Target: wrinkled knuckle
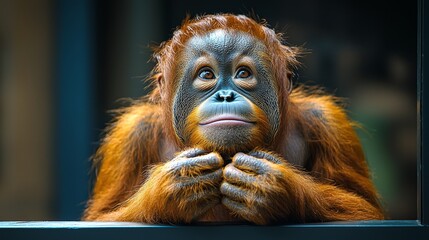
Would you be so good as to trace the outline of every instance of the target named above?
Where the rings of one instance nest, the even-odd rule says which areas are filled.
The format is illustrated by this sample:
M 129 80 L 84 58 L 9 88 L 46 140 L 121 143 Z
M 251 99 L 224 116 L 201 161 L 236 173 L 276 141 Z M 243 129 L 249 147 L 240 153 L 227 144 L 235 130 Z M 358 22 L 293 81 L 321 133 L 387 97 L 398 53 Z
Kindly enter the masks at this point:
M 236 162 L 242 160 L 242 159 L 245 155 L 242 153 L 238 153 L 234 155 L 231 160 L 231 164 L 236 164 Z
M 179 164 L 175 161 L 169 161 L 171 162 L 167 162 L 169 163 L 165 165 L 164 170 L 167 174 L 171 174 L 176 175 L 179 171 L 179 166 L 178 168 Z
M 233 158 L 233 160 L 237 160 L 245 158 L 247 156 L 243 153 L 239 152 L 240 153 L 236 153 Z
M 225 166 L 223 171 L 224 173 L 228 173 L 232 171 L 233 167 L 231 164 L 229 164 Z
M 187 149 L 183 151 L 178 153 L 176 156 L 176 158 L 179 158 L 187 156 L 192 150 L 191 149 Z
M 233 167 L 234 166 L 228 165 L 224 168 L 223 173 L 224 177 L 231 177 L 233 176 L 235 171 Z
M 179 153 L 179 157 L 186 157 L 190 158 L 202 155 L 205 153 L 206 153 L 206 151 L 196 148 L 191 148 L 189 149 L 188 149 L 184 151 L 180 154 Z
M 224 161 L 221 155 L 217 153 L 214 153 L 215 158 L 219 163 L 223 165 Z
M 188 151 L 190 153 L 195 153 L 204 152 L 204 151 L 198 148 L 189 148 Z
M 250 152 L 249 151 L 249 155 L 256 157 L 257 157 L 259 158 L 264 156 L 264 153 L 261 151 L 255 150 Z
M 210 160 L 210 162 L 214 162 L 219 160 L 218 159 L 215 153 L 210 153 L 206 155 L 205 154 L 204 159 Z
M 227 192 L 228 188 L 227 184 L 229 183 L 223 182 L 220 187 L 221 188 L 219 188 L 221 193 L 224 194 Z

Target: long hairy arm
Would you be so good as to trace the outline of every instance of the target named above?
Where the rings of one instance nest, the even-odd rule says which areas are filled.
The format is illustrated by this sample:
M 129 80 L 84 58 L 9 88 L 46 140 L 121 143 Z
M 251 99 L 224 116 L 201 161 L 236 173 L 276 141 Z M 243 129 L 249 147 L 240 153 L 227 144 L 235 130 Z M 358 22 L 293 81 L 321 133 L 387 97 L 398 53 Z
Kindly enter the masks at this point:
M 98 168 L 97 175 L 92 197 L 89 202 L 83 218 L 85 220 L 99 220 L 106 214 L 114 210 L 135 192 L 145 179 L 145 172 L 148 166 L 160 162 L 160 154 L 159 150 L 160 140 L 162 136 L 159 113 L 159 106 L 141 103 L 127 108 L 123 110 L 117 119 L 109 128 L 106 135 L 94 157 L 94 165 Z

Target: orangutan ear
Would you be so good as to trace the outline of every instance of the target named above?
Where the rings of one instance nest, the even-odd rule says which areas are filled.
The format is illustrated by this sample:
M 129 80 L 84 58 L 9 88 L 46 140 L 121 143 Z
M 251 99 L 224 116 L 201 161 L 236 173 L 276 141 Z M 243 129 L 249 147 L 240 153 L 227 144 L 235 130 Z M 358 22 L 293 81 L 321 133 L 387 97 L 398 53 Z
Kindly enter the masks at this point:
M 166 99 L 165 98 L 166 93 L 165 92 L 165 81 L 163 76 L 162 73 L 157 73 L 154 77 L 155 82 L 156 80 L 157 88 L 158 88 L 161 99 L 162 100 Z

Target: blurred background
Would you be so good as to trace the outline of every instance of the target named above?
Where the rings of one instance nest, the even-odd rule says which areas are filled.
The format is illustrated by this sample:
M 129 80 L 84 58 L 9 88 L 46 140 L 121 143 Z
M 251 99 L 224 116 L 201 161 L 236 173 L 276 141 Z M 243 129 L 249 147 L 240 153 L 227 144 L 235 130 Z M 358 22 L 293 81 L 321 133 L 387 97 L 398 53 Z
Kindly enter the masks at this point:
M 125 98 L 135 99 L 148 93 L 144 80 L 153 66 L 150 47 L 168 39 L 187 14 L 192 15 L 226 12 L 260 16 L 278 31 L 286 33 L 288 45 L 304 46 L 310 53 L 302 58 L 303 65 L 293 82 L 322 86 L 330 93 L 344 98 L 350 117 L 362 124 L 365 130 L 359 132 L 374 179 L 389 217 L 393 219 L 417 219 L 416 163 L 417 155 L 416 87 L 417 29 L 417 2 L 404 0 L 390 1 L 320 1 L 316 0 L 286 1 L 266 0 L 262 1 L 138 0 L 113 1 L 91 0 L 0 0 L 0 220 L 76 220 L 80 218 L 91 190 L 94 175 L 89 159 L 96 150 L 104 128 L 112 120 L 109 111 L 125 105 Z

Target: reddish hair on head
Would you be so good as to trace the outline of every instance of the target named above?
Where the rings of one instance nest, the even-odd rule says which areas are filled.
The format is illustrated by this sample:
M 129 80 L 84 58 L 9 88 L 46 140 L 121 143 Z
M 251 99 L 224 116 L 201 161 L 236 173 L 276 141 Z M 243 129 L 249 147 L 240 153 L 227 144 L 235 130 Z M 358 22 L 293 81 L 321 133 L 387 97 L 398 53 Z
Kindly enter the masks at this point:
M 265 22 L 258 22 L 251 18 L 244 15 L 222 14 L 216 14 L 214 15 L 207 15 L 199 16 L 193 19 L 187 17 L 182 23 L 180 27 L 175 30 L 171 39 L 162 43 L 156 51 L 155 49 L 154 58 L 156 61 L 156 65 L 154 69 L 154 78 L 156 81 L 160 75 L 164 80 L 166 85 L 172 84 L 175 75 L 176 69 L 174 69 L 177 56 L 188 40 L 193 37 L 207 34 L 215 30 L 221 29 L 232 32 L 240 31 L 248 34 L 260 40 L 267 47 L 267 53 L 273 69 L 279 98 L 279 105 L 286 113 L 287 107 L 287 99 L 292 87 L 289 79 L 293 69 L 295 69 L 300 65 L 297 59 L 301 53 L 300 48 L 287 46 L 282 43 L 282 35 L 269 28 Z M 156 101 L 160 101 L 159 97 L 160 89 L 155 89 L 150 98 Z M 172 92 L 167 92 L 167 96 L 172 96 Z M 172 91 L 174 88 L 170 85 L 168 89 Z M 283 115 L 281 122 L 286 122 Z M 170 102 L 169 97 L 167 97 L 166 102 Z M 167 120 L 172 116 L 165 116 Z
M 267 48 L 268 54 L 272 59 L 273 66 L 279 87 L 285 89 L 288 93 L 290 87 L 288 79 L 292 69 L 296 69 L 299 64 L 297 58 L 300 53 L 300 49 L 296 47 L 290 47 L 282 44 L 282 35 L 267 27 L 265 23 L 259 23 L 253 19 L 243 15 L 221 14 L 207 15 L 199 16 L 193 19 L 187 17 L 183 22 L 181 26 L 177 28 L 170 40 L 163 42 L 155 52 L 154 57 L 157 63 L 153 73 L 160 73 L 168 80 L 174 70 L 173 68 L 176 56 L 190 38 L 197 35 L 201 36 L 218 29 L 222 29 L 233 32 L 240 31 L 248 34 L 262 41 Z

